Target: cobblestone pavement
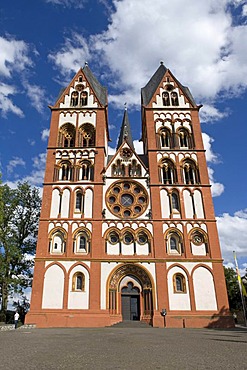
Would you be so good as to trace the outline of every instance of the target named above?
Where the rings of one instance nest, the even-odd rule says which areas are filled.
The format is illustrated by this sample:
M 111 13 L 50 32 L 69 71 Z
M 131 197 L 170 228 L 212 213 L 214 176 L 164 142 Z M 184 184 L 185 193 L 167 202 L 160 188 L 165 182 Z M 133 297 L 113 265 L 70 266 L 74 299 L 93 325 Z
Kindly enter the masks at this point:
M 57 329 L 31 329 L 0 332 L 0 369 L 9 370 L 30 369 L 43 370 L 63 369 L 74 370 L 80 369 L 87 370 L 95 369 L 110 370 L 168 369 L 185 370 L 190 369 L 194 370 L 209 369 L 247 369 L 246 349 L 247 339 L 247 330 L 243 327 L 230 330 L 194 329 L 125 328 L 59 328 Z

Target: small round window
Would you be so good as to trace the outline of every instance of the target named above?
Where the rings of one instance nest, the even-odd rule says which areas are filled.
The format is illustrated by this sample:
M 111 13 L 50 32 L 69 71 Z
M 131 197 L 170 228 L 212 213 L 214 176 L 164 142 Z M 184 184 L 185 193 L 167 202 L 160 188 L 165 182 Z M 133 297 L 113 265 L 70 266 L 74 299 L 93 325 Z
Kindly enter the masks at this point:
M 123 239 L 125 244 L 130 244 L 132 243 L 134 239 L 132 234 L 130 232 L 126 232 L 124 235 L 124 238 Z

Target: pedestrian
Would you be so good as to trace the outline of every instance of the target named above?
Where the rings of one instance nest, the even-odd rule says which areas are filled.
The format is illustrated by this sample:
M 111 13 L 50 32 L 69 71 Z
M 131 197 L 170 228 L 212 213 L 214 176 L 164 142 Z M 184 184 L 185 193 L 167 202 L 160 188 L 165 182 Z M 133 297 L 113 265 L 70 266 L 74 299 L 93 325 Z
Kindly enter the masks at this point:
M 233 316 L 235 324 L 237 324 L 237 315 L 235 311 L 233 314 Z
M 16 313 L 14 315 L 14 319 L 15 329 L 17 329 L 18 322 L 19 316 L 19 314 L 17 310 Z

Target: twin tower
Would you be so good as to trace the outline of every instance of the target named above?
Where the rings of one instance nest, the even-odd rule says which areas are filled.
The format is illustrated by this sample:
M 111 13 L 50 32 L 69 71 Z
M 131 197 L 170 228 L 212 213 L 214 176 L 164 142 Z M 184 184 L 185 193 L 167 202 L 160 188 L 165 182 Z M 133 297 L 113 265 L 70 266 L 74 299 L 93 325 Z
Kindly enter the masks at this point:
M 126 320 L 144 321 L 155 327 L 224 327 L 231 326 L 222 261 L 198 114 L 199 110 L 188 88 L 182 85 L 162 63 L 141 92 L 141 106 L 143 155 L 138 155 L 134 148 L 127 111 L 125 110 L 115 155 L 108 155 L 109 138 L 107 91 L 98 81 L 87 65 L 77 73 L 69 85 L 50 108 L 52 112 L 45 178 L 32 292 L 31 309 L 26 318 L 26 323 L 32 323 L 39 327 L 89 327 L 108 326 Z

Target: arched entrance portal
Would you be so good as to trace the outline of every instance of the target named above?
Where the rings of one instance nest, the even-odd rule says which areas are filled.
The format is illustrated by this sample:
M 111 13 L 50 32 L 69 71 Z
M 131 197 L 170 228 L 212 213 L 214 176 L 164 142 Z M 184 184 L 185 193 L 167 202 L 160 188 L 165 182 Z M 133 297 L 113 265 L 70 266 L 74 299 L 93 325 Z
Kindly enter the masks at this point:
M 126 320 L 132 320 L 136 321 L 138 320 L 145 321 L 152 325 L 153 309 L 153 292 L 151 280 L 147 272 L 140 266 L 132 264 L 125 264 L 115 270 L 110 278 L 109 285 L 109 310 L 111 315 L 119 315 L 123 321 Z

